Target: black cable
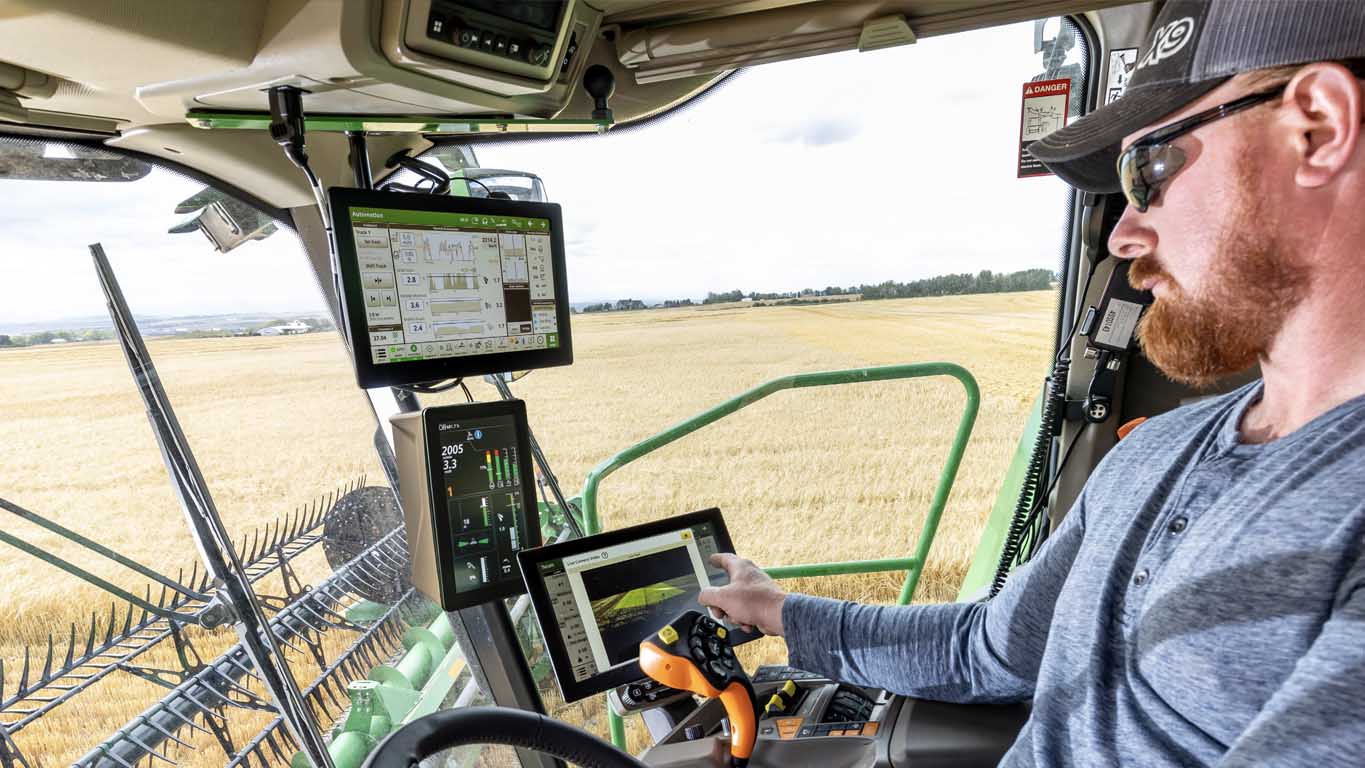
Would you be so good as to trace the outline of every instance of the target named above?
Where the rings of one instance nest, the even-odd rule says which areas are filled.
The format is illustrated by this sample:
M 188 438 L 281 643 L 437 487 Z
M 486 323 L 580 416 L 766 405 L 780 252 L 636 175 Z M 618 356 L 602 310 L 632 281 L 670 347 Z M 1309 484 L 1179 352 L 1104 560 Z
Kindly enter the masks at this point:
M 436 381 L 419 383 L 394 387 L 394 388 L 418 394 L 434 394 L 448 391 L 458 386 L 464 387 L 466 395 L 469 395 L 468 390 L 465 386 L 462 378 L 458 378 L 441 382 L 443 381 Z M 472 396 L 470 400 L 472 403 Z
M 1001 552 L 998 566 L 988 595 L 993 598 L 1002 589 L 1010 571 L 1017 559 L 1031 512 L 1040 500 L 1037 491 L 1051 453 L 1051 446 L 1055 429 L 1064 413 L 1065 405 L 1065 391 L 1070 362 L 1069 358 L 1063 357 L 1057 361 L 1049 378 L 1049 387 L 1043 403 L 1038 432 L 1035 437 L 1035 444 L 1021 486 L 1019 495 Z
M 1086 305 L 1085 299 L 1099 263 L 1091 263 L 1078 296 L 1081 300 L 1080 308 L 1075 313 L 1067 339 L 1056 350 L 1053 370 L 1049 378 L 1037 435 L 1002 549 L 997 569 L 988 595 L 993 598 L 1003 587 L 1013 567 L 1031 557 L 1042 537 L 1036 530 L 1038 522 L 1037 510 L 1044 507 L 1066 460 L 1070 455 L 1070 448 L 1053 474 L 1045 492 L 1038 496 L 1037 491 L 1051 457 L 1053 439 L 1065 414 L 1065 396 L 1070 367 L 1070 349 L 1077 335 Z
M 1043 493 L 1038 496 L 1026 522 L 1026 535 L 1016 559 L 1015 565 L 1021 565 L 1030 560 L 1050 535 L 1050 528 L 1047 524 L 1049 517 L 1040 513 L 1047 509 L 1046 501 L 1051 495 L 1068 461 L 1086 429 L 1090 426 L 1090 422 L 1083 422 L 1079 431 L 1069 444 L 1058 465 L 1057 469 Z

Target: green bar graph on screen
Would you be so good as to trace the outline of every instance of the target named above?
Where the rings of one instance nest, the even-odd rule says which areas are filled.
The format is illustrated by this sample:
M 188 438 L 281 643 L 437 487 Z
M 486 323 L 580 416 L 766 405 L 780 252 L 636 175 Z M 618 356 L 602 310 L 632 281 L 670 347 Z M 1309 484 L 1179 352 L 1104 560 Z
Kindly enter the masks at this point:
M 495 450 L 493 453 L 493 464 L 498 484 L 501 485 L 504 479 L 503 467 L 499 450 Z
M 485 465 L 488 473 L 488 477 L 490 488 L 494 487 L 494 471 L 491 452 L 485 450 Z

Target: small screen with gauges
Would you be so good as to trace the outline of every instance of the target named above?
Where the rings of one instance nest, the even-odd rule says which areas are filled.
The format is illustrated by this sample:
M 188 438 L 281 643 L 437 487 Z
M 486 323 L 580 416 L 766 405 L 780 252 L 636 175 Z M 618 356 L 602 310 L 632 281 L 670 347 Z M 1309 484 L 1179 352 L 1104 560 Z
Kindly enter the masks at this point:
M 510 401 L 434 407 L 391 417 L 408 541 L 413 570 L 413 584 L 448 611 L 524 592 L 517 555 L 523 548 L 540 546 L 541 535 L 524 402 Z
M 330 198 L 344 298 L 343 307 L 360 387 L 408 385 L 469 376 L 571 364 L 572 353 L 560 207 L 548 203 L 332 188 Z

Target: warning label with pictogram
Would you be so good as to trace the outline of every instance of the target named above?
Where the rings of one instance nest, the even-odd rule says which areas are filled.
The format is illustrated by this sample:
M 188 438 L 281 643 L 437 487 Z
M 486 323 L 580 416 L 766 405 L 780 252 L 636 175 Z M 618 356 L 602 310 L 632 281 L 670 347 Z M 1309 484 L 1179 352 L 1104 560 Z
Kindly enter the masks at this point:
M 1068 113 L 1071 82 L 1068 78 L 1025 83 L 1023 87 L 1018 168 L 1018 178 L 1049 175 L 1049 171 L 1028 152 L 1027 145 L 1065 126 Z

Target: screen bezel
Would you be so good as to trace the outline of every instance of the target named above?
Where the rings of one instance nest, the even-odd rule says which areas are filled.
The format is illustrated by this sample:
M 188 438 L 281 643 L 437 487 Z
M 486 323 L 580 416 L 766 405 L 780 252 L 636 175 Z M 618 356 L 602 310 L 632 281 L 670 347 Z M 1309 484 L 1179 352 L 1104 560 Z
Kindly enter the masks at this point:
M 407 385 L 463 377 L 568 365 L 573 362 L 573 354 L 561 208 L 558 204 L 483 198 L 376 191 L 332 186 L 328 192 L 342 286 L 342 310 L 351 343 L 353 364 L 358 386 L 365 388 Z M 368 330 L 364 311 L 350 312 L 351 307 L 363 308 L 364 304 L 350 210 L 357 208 L 391 208 L 453 214 L 479 214 L 548 219 L 550 223 L 551 249 L 556 315 L 560 345 L 556 348 L 379 364 L 373 362 Z
M 541 563 L 686 528 L 703 523 L 713 524 L 719 552 L 734 553 L 734 547 L 719 508 L 709 508 L 704 510 L 531 549 L 522 549 L 518 554 L 522 575 L 532 602 L 555 676 L 565 702 L 569 703 L 645 678 L 638 662 L 603 671 L 582 681 L 574 681 L 567 649 L 560 634 L 547 588 L 538 568 Z M 746 633 L 735 627 L 730 632 L 731 643 L 736 646 L 761 637 L 760 632 Z
M 441 502 L 445 498 L 443 473 L 438 471 L 441 463 L 438 423 L 456 420 L 473 420 L 512 416 L 516 433 L 518 462 L 527 527 L 525 543 L 517 553 L 515 568 L 520 568 L 520 553 L 539 546 L 543 543 L 529 437 L 529 430 L 524 400 L 508 400 L 425 408 L 422 415 L 426 451 L 428 492 L 430 501 L 428 512 L 432 522 L 442 609 L 448 611 L 469 607 L 494 600 L 518 596 L 524 593 L 525 579 L 517 575 L 501 583 L 482 587 L 473 591 L 459 592 L 456 587 L 453 569 L 440 566 L 453 560 L 451 525 L 448 511 Z

